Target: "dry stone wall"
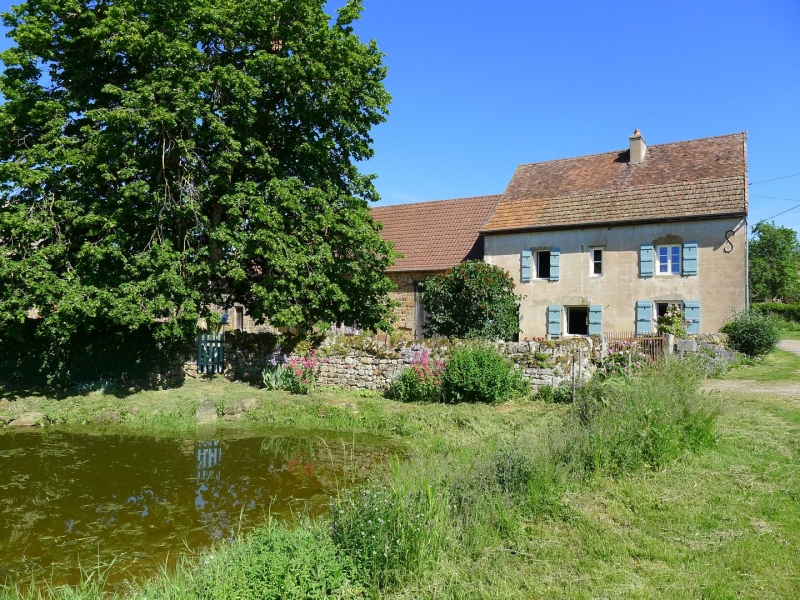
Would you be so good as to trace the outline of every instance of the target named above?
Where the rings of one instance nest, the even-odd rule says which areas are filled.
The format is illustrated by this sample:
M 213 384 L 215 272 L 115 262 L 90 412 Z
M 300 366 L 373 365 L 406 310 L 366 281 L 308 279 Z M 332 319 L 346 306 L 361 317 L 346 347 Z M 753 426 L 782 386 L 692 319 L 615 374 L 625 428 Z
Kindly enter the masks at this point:
M 410 367 L 415 356 L 428 350 L 434 358 L 444 358 L 453 346 L 452 342 L 400 342 L 388 348 L 382 340 L 366 335 L 354 336 L 337 336 L 326 339 L 318 350 L 319 366 L 318 385 L 338 387 L 345 390 L 365 390 L 382 391 L 387 389 L 400 372 Z M 593 372 L 592 357 L 608 351 L 603 339 L 598 336 L 584 338 L 573 338 L 558 340 L 497 343 L 498 351 L 512 360 L 530 383 L 534 391 L 544 385 L 556 386 L 565 381 L 571 381 L 573 368 L 578 378 L 589 379 Z M 275 337 L 257 336 L 232 337 L 225 344 L 225 375 L 233 379 L 253 380 L 260 378 L 262 370 L 268 366 L 274 357 Z M 198 377 L 195 359 L 185 362 L 184 371 L 188 377 Z

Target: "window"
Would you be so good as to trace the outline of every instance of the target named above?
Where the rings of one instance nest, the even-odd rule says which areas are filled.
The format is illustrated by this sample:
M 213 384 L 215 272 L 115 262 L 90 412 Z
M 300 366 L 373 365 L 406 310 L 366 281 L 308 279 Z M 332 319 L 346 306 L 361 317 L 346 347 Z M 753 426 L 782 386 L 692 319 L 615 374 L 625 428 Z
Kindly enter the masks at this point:
M 661 317 L 665 316 L 668 308 L 671 305 L 677 306 L 681 310 L 683 310 L 683 302 L 656 302 L 657 317 Z
M 591 261 L 591 265 L 590 276 L 599 276 L 603 275 L 603 249 L 591 249 L 590 252 Z
M 551 255 L 550 251 L 540 251 L 535 253 L 535 258 L 536 278 L 541 279 L 550 279 L 551 275 Z
M 658 246 L 656 249 L 657 252 L 658 266 L 657 274 L 661 275 L 670 274 L 681 275 L 681 247 L 678 245 L 671 245 L 669 246 Z
M 244 331 L 244 308 L 241 306 L 235 306 L 235 329 L 239 331 Z
M 567 307 L 567 335 L 588 335 L 589 331 L 589 311 L 588 307 L 585 306 L 581 307 Z

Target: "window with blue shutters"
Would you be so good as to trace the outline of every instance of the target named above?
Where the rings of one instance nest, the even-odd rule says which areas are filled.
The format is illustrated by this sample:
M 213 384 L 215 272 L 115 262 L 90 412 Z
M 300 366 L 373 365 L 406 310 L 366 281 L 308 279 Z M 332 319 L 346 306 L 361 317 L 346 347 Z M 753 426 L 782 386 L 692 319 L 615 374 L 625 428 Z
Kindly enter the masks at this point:
M 683 244 L 683 250 L 682 273 L 685 276 L 698 275 L 698 244 L 695 242 L 688 242 Z
M 532 275 L 532 252 L 529 250 L 523 250 L 521 257 L 521 282 L 530 282 Z
M 558 281 L 560 274 L 560 248 L 552 248 L 550 251 L 550 274 L 549 279 L 552 281 Z
M 561 336 L 562 316 L 562 307 L 558 305 L 549 305 L 547 311 L 547 334 L 554 336 Z
M 652 333 L 653 328 L 652 315 L 652 301 L 645 300 L 641 300 L 636 302 L 636 333 L 641 334 Z
M 653 245 L 642 245 L 640 248 L 640 277 L 653 277 L 655 273 L 655 249 Z
M 602 305 L 589 305 L 589 314 L 588 331 L 589 335 L 598 335 L 602 333 Z
M 686 329 L 687 333 L 701 333 L 700 324 L 700 301 L 684 301 L 684 319 L 687 325 Z
M 657 265 L 657 275 L 681 275 L 681 246 L 675 245 L 668 246 L 660 246 L 656 247 Z

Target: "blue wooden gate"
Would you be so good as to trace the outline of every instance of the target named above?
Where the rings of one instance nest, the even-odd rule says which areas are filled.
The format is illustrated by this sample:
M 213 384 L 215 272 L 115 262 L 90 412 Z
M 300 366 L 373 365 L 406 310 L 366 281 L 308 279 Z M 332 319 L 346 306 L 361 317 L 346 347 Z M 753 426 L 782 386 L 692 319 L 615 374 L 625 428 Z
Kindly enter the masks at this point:
M 200 333 L 198 336 L 198 352 L 197 369 L 198 373 L 211 374 L 216 374 L 223 373 L 224 369 L 224 333 Z

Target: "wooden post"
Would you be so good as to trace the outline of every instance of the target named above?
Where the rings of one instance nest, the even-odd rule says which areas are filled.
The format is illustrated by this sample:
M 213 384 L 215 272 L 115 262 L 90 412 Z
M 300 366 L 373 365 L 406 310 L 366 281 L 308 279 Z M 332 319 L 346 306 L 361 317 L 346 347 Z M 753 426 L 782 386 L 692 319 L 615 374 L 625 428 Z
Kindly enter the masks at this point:
M 575 362 L 573 358 L 572 369 L 572 400 L 574 404 L 576 392 L 575 369 Z

